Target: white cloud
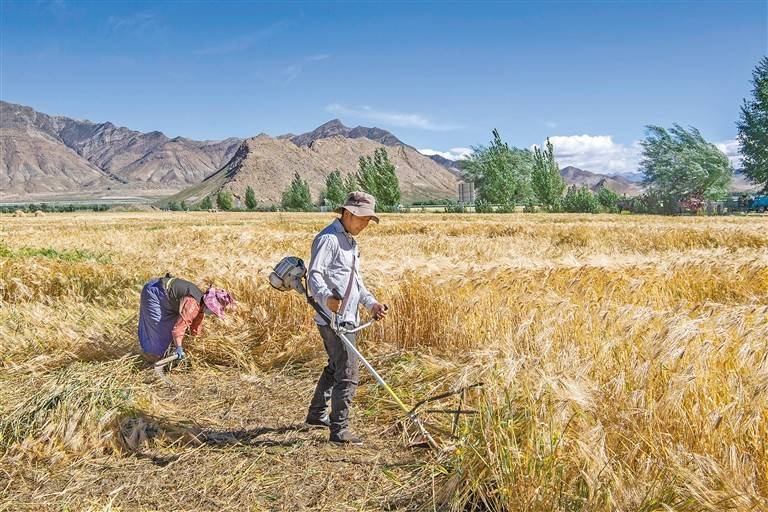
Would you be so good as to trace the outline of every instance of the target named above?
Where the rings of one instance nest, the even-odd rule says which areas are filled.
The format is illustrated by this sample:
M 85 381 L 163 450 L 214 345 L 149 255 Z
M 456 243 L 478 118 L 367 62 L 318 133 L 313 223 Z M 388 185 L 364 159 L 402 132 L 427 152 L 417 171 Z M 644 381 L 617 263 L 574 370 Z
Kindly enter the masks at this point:
M 426 148 L 417 150 L 421 153 L 427 156 L 438 155 L 450 160 L 463 160 L 469 157 L 472 152 L 471 148 L 458 147 L 452 148 L 447 151 L 440 151 Z
M 715 143 L 716 147 L 722 151 L 728 158 L 734 168 L 740 168 L 742 164 L 743 157 L 740 153 L 739 142 L 736 138 L 719 143 Z
M 282 72 L 286 77 L 283 83 L 284 85 L 288 85 L 299 77 L 308 63 L 322 61 L 330 58 L 331 54 L 319 54 L 306 57 L 302 62 L 293 64 L 283 68 Z
M 546 127 L 552 129 L 552 128 L 556 128 L 558 126 L 557 123 L 556 123 L 552 121 L 547 121 L 544 123 Z
M 238 36 L 223 42 L 199 49 L 196 54 L 203 55 L 224 55 L 243 51 L 251 48 L 261 41 L 267 39 L 281 31 L 287 23 L 280 21 L 255 31 Z
M 549 137 L 554 149 L 555 157 L 560 167 L 573 166 L 586 170 L 601 173 L 628 173 L 637 171 L 641 157 L 642 149 L 637 141 L 629 146 L 614 142 L 611 135 L 595 135 L 583 135 L 559 136 Z
M 166 28 L 158 17 L 154 14 L 150 12 L 140 12 L 125 16 L 110 16 L 107 20 L 107 24 L 112 31 L 117 33 L 119 32 L 137 36 L 152 34 L 156 35 L 164 32 Z
M 431 131 L 446 131 L 455 130 L 461 128 L 460 126 L 436 123 L 418 114 L 386 111 L 377 110 L 369 106 L 363 106 L 359 108 L 351 108 L 335 103 L 326 106 L 326 111 L 336 114 L 392 126 L 421 129 Z

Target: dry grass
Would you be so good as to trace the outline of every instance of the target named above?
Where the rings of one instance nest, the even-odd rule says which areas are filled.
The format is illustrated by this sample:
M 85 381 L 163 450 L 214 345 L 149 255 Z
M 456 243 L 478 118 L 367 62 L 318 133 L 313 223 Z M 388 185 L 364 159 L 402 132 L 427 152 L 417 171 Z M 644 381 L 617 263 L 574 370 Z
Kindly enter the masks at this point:
M 768 510 L 768 218 L 682 218 L 558 215 L 390 215 L 360 237 L 368 287 L 392 306 L 392 315 L 365 334 L 361 347 L 407 401 L 477 380 L 486 382 L 484 393 L 471 395 L 480 415 L 461 424 L 463 439 L 455 451 L 437 458 L 403 448 L 397 409 L 367 376 L 356 400 L 355 425 L 371 441 L 365 449 L 330 449 L 320 433 L 297 429 L 323 357 L 308 309 L 299 297 L 275 292 L 265 282 L 271 266 L 287 253 L 306 257 L 312 237 L 331 217 L 306 214 L 148 214 L 52 215 L 41 218 L 2 217 L 0 263 L 0 500 L 0 509 L 158 509 L 354 510 L 399 509 L 538 511 Z M 232 289 L 239 302 L 238 311 L 224 322 L 206 321 L 207 332 L 188 343 L 191 364 L 175 373 L 181 385 L 173 391 L 158 384 L 134 356 L 138 292 L 147 278 L 167 272 Z

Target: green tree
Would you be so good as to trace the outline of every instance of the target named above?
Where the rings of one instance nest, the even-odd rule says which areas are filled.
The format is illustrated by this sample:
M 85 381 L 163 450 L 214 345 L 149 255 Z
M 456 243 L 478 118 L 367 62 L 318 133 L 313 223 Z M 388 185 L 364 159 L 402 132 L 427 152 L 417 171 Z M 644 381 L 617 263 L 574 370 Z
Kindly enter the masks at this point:
M 598 213 L 600 210 L 600 204 L 594 194 L 585 186 L 578 187 L 574 186 L 570 186 L 567 191 L 562 204 L 564 211 L 571 213 Z
M 188 207 L 184 199 L 180 203 L 180 207 L 182 211 L 184 211 L 188 210 Z
M 222 190 L 218 192 L 216 201 L 218 209 L 225 211 L 232 210 L 234 207 L 234 203 L 233 199 L 232 194 L 226 191 Z
M 376 211 L 395 211 L 399 205 L 401 197 L 399 182 L 395 170 L 395 166 L 390 161 L 384 148 L 375 149 L 374 155 L 360 157 L 357 178 L 358 185 L 366 192 L 376 197 Z
M 752 83 L 754 87 L 752 97 L 748 102 L 745 98 L 741 111 L 741 116 L 737 125 L 739 133 L 738 137 L 740 146 L 740 150 L 743 157 L 743 172 L 755 183 L 763 186 L 763 192 L 768 193 L 768 57 L 763 57 L 753 72 L 753 78 Z
M 603 211 L 610 213 L 614 213 L 618 212 L 618 203 L 620 199 L 620 196 L 611 190 L 604 186 L 600 188 L 595 196 Z
M 335 170 L 326 177 L 326 188 L 320 202 L 332 208 L 336 208 L 345 202 L 347 192 L 346 185 L 340 171 L 339 170 Z
M 247 209 L 252 210 L 256 208 L 257 202 L 253 188 L 249 185 L 246 189 L 245 198 L 245 202 Z
M 676 124 L 668 131 L 660 126 L 648 126 L 646 139 L 640 143 L 644 150 L 640 166 L 648 191 L 658 194 L 668 206 L 680 201 L 692 198 L 718 200 L 726 195 L 732 178 L 733 170 L 725 154 L 712 144 L 704 140 L 699 131 L 692 127 L 687 130 Z
M 288 188 L 283 192 L 281 205 L 285 209 L 290 210 L 307 211 L 312 209 L 311 193 L 307 182 L 301 178 L 298 172 L 296 172 Z
M 488 203 L 502 205 L 502 209 L 509 210 L 517 203 L 526 203 L 532 195 L 531 182 L 531 175 L 533 163 L 533 156 L 530 150 L 511 147 L 501 139 L 498 130 L 493 129 L 493 139 L 488 147 L 482 146 L 473 147 L 473 153 L 468 159 L 461 161 L 460 166 L 469 181 L 474 182 L 477 198 Z
M 344 185 L 345 193 L 348 194 L 354 191 L 358 190 L 357 174 L 353 173 L 349 173 L 344 180 Z
M 533 191 L 540 204 L 544 206 L 548 211 L 558 211 L 561 205 L 563 193 L 566 187 L 566 184 L 560 173 L 559 168 L 555 160 L 553 152 L 553 147 L 548 137 L 546 144 L 546 149 L 542 150 L 538 146 L 534 149 L 532 170 L 531 177 L 531 183 Z
M 206 196 L 200 203 L 200 209 L 204 210 L 208 210 L 213 208 L 212 201 L 210 196 Z
M 168 206 L 169 210 L 174 211 L 179 211 L 182 209 L 177 201 L 170 201 L 168 204 Z

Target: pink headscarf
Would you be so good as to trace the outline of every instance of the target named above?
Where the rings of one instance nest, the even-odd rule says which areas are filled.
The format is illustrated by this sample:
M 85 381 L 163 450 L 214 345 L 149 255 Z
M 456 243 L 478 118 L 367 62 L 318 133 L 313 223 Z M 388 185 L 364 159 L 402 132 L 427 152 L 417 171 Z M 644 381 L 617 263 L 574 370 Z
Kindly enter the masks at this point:
M 215 315 L 220 318 L 223 318 L 225 314 L 225 310 L 231 306 L 234 307 L 235 303 L 234 298 L 226 290 L 210 287 L 204 294 L 203 299 L 205 306 Z

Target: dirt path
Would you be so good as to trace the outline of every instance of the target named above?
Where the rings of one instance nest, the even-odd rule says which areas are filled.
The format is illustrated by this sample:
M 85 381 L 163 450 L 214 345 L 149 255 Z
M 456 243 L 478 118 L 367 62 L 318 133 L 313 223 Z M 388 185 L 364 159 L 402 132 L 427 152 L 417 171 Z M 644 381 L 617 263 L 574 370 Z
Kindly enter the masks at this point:
M 353 412 L 354 428 L 365 440 L 364 447 L 340 447 L 327 442 L 327 429 L 305 429 L 302 424 L 314 383 L 310 368 L 295 376 L 280 372 L 245 374 L 232 370 L 195 370 L 174 373 L 175 389 L 156 383 L 152 386 L 159 399 L 185 414 L 185 420 L 161 425 L 160 430 L 171 432 L 189 430 L 192 422 L 202 430 L 202 443 L 156 447 L 150 443 L 139 454 L 107 457 L 63 467 L 40 467 L 23 475 L 13 475 L 10 495 L 25 498 L 25 502 L 11 499 L 3 510 L 80 510 L 86 508 L 128 510 L 358 510 L 407 509 L 414 501 L 398 490 L 420 464 L 426 454 L 405 447 L 399 429 L 366 414 L 359 405 Z M 367 383 L 360 390 L 363 396 L 366 391 Z

